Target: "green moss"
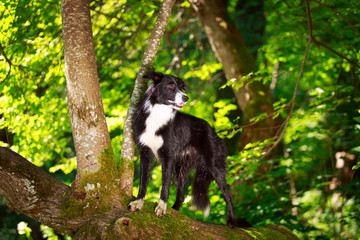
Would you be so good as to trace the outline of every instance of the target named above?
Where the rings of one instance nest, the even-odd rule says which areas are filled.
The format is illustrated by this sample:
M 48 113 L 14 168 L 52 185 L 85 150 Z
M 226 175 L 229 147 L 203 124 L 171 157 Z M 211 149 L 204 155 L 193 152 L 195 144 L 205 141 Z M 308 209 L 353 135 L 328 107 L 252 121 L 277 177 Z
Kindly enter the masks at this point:
M 42 187 L 38 187 L 37 190 L 37 194 L 42 197 L 47 196 L 52 196 L 54 194 L 53 183 L 48 180 L 44 178 L 36 181 L 35 183 L 39 184 L 40 182 L 41 186 Z
M 103 239 L 101 235 L 101 231 L 98 230 L 96 226 L 90 225 L 86 225 L 84 226 L 78 230 L 74 236 L 74 239 Z
M 121 175 L 122 173 L 131 171 L 132 173 L 134 170 L 134 164 L 132 159 L 122 158 L 120 158 L 118 165 L 118 170 Z
M 127 217 L 131 218 L 130 219 L 130 225 L 135 225 L 137 230 L 142 228 L 143 232 L 138 234 L 142 234 L 147 237 L 145 238 L 152 239 L 195 239 L 196 234 L 187 222 L 194 221 L 187 216 L 183 214 L 181 214 L 170 208 L 169 207 L 165 216 L 160 218 L 155 215 L 154 210 L 157 204 L 146 202 L 142 210 L 138 212 L 128 214 Z M 151 232 L 155 229 L 159 230 L 159 225 L 162 230 L 158 232 Z M 126 231 L 127 227 L 121 226 L 121 230 Z
M 118 182 L 119 177 L 116 165 L 116 162 L 112 147 L 110 146 L 103 150 L 98 159 L 101 167 L 97 172 L 91 172 L 87 171 L 83 172 L 79 180 L 78 180 L 75 192 L 61 207 L 63 216 L 74 219 L 87 217 L 95 217 L 100 214 L 110 211 L 115 203 L 117 206 L 125 206 L 128 200 L 120 188 Z
M 295 235 L 291 233 L 288 229 L 274 226 L 275 227 L 261 227 L 248 229 L 244 229 L 245 232 L 253 239 L 268 239 L 270 240 L 275 239 L 280 240 L 295 239 L 299 239 Z
M 116 161 L 115 156 L 113 150 L 111 146 L 108 147 L 101 152 L 99 157 L 98 160 L 101 166 L 99 170 L 95 172 L 87 172 L 83 173 L 80 180 L 78 184 L 79 188 L 81 189 L 88 185 L 88 184 L 97 183 L 101 184 L 102 182 L 105 186 L 108 185 L 112 185 L 114 184 L 114 180 L 118 178 L 118 174 L 116 165 Z

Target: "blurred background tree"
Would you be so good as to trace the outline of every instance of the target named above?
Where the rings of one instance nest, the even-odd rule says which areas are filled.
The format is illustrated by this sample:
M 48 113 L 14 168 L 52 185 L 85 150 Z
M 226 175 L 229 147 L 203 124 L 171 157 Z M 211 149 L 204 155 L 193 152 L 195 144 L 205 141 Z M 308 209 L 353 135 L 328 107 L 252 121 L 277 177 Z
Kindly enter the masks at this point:
M 226 141 L 230 155 L 228 179 L 236 211 L 255 225 L 281 224 L 291 229 L 302 239 L 358 239 L 360 235 L 357 230 L 360 221 L 359 188 L 360 127 L 359 66 L 360 42 L 359 1 L 312 1 L 264 1 L 212 0 L 220 9 L 211 9 L 214 14 L 219 11 L 227 16 L 213 15 L 221 26 L 238 31 L 249 56 L 244 62 L 253 66 L 241 74 L 242 78 L 227 77 L 226 68 L 209 42 L 211 38 L 207 32 L 197 4 L 182 0 L 177 2 L 154 66 L 156 70 L 179 76 L 190 85 L 190 101 L 182 110 L 208 120 Z M 32 0 L 34 1 L 2 0 L 0 7 L 0 144 L 11 148 L 68 185 L 74 180 L 76 174 L 75 153 L 68 116 L 64 71 L 60 7 L 59 1 Z M 100 82 L 105 112 L 115 155 L 120 156 L 124 121 L 133 85 L 148 39 L 160 5 L 160 1 L 103 0 L 91 2 L 94 38 Z M 58 236 L 49 228 L 10 211 L 5 204 L 5 200 L 0 195 L 0 239 L 28 238 L 39 239 L 63 239 L 67 236 Z M 245 84 L 261 85 L 267 91 L 255 90 L 259 104 L 255 113 L 247 114 L 235 94 Z M 205 221 L 224 223 L 225 205 L 215 184 L 210 186 L 211 214 Z M 161 184 L 161 169 L 155 165 L 147 199 L 157 201 Z M 192 197 L 188 197 L 180 211 L 203 221 L 202 213 L 189 211 Z M 267 138 L 250 138 L 266 131 L 273 131 Z M 138 186 L 138 160 L 135 156 L 135 186 Z M 306 46 L 310 43 L 306 61 L 302 68 Z M 274 143 L 278 144 L 277 150 L 268 154 Z M 170 205 L 176 195 L 171 194 Z M 267 120 L 275 123 L 266 126 Z

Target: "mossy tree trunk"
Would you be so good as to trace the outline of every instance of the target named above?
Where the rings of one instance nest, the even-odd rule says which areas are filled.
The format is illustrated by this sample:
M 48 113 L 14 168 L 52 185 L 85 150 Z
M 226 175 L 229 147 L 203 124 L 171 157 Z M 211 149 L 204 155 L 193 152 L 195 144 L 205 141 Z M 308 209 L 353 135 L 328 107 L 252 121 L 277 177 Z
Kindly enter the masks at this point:
M 72 186 L 72 192 L 70 197 L 61 207 L 61 212 L 62 216 L 71 220 L 77 228 L 83 226 L 84 223 L 95 221 L 106 212 L 110 212 L 114 210 L 123 210 L 127 199 L 119 187 L 119 176 L 107 126 L 101 95 L 94 48 L 92 28 L 90 13 L 90 0 L 62 0 L 61 4 L 66 82 L 67 86 L 69 114 L 76 154 L 77 166 L 77 173 L 76 178 Z
M 252 72 L 257 72 L 257 66 L 254 58 L 249 52 L 239 31 L 236 27 L 234 22 L 230 17 L 227 8 L 227 1 L 219 0 L 198 0 L 196 1 L 191 1 L 192 5 L 195 10 L 206 33 L 213 50 L 217 58 L 222 64 L 227 80 L 236 79 L 237 84 L 241 82 L 245 85 L 238 89 L 234 87 L 233 91 L 237 100 L 238 105 L 242 111 L 245 120 L 244 125 L 248 124 L 250 119 L 263 113 L 269 114 L 273 112 L 272 104 L 273 100 L 268 87 L 259 82 L 248 84 L 241 79 Z M 256 124 L 244 128 L 242 134 L 238 150 L 242 150 L 247 143 L 261 141 L 275 136 L 278 129 L 279 119 L 273 119 L 270 117 Z
M 61 0 L 64 49 L 65 71 L 68 99 L 69 116 L 73 135 L 77 161 L 77 172 L 76 181 L 80 181 L 82 175 L 86 172 L 94 172 L 99 170 L 101 166 L 99 159 L 100 153 L 111 145 L 110 136 L 108 130 L 103 107 L 98 76 L 90 17 L 90 6 L 88 0 Z

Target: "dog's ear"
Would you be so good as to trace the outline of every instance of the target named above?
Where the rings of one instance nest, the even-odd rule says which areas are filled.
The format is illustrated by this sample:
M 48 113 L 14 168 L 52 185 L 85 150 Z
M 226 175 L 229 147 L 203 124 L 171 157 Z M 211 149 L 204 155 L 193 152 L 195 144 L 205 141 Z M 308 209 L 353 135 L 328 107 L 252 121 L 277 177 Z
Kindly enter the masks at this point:
M 183 86 L 180 88 L 186 92 L 190 90 L 188 86 L 183 82 Z
M 190 90 L 189 88 L 183 80 L 179 78 L 175 78 L 177 79 L 177 83 L 179 88 L 180 89 L 186 92 Z
M 143 76 L 143 78 L 148 79 L 150 79 L 154 81 L 154 82 L 158 82 L 163 78 L 164 74 L 159 72 L 154 72 L 147 74 Z

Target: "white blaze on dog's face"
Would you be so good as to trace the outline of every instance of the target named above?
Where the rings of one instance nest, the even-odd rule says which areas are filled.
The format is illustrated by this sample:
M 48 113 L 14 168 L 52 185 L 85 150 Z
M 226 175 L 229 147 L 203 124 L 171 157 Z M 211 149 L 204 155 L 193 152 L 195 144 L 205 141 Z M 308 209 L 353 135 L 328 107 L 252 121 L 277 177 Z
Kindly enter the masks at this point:
M 186 104 L 188 99 L 188 96 L 184 93 L 180 91 L 177 91 L 176 96 L 175 94 L 175 99 L 173 100 L 168 99 L 168 102 L 174 109 L 179 110 L 183 107 L 182 106 Z
M 189 98 L 188 97 L 183 91 L 183 90 L 187 90 L 188 88 L 184 82 L 180 79 L 169 75 L 164 75 L 161 80 L 156 85 L 155 83 L 156 94 L 154 94 L 156 97 L 156 102 L 162 104 L 170 106 L 174 109 L 176 110 L 180 110 L 187 102 Z

